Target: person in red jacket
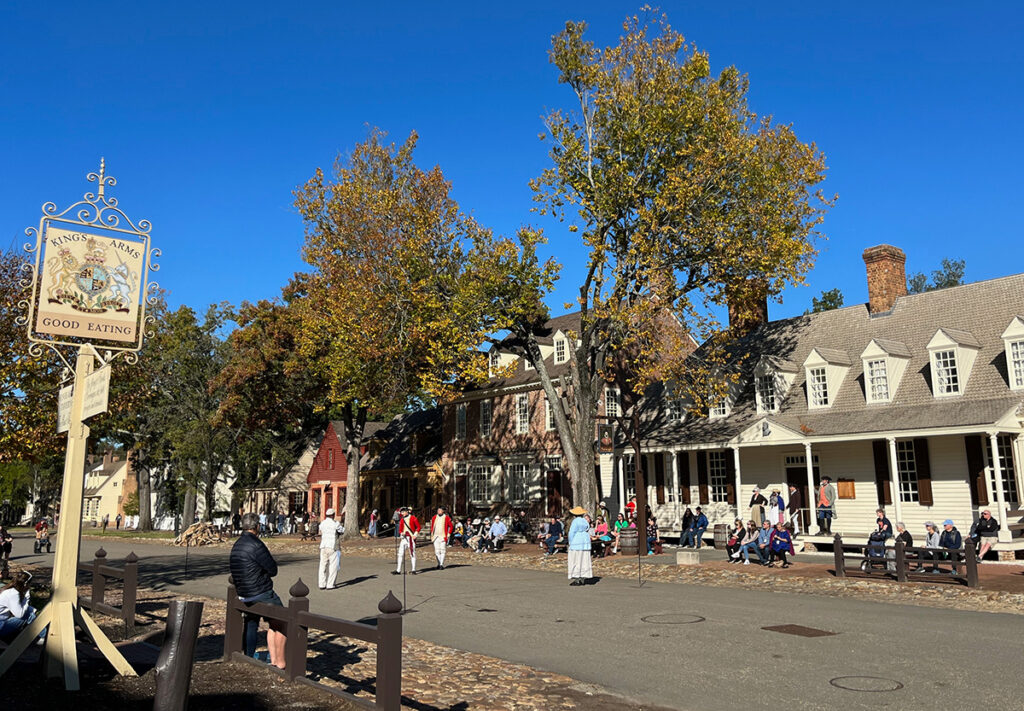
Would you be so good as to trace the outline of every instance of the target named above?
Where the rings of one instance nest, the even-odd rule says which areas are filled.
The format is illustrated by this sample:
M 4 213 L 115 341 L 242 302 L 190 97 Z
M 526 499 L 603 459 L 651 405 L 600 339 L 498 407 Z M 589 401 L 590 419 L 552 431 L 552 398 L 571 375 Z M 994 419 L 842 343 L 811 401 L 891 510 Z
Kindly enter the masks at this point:
M 445 508 L 443 506 L 439 506 L 436 514 L 432 517 L 430 525 L 430 537 L 433 544 L 435 554 L 437 561 L 437 569 L 443 569 L 446 555 L 446 545 L 454 530 L 454 525 L 451 517 L 447 515 Z
M 411 561 L 411 571 L 413 575 L 417 574 L 416 567 L 415 538 L 421 529 L 421 525 L 417 518 L 412 514 L 409 507 L 405 506 L 400 509 L 400 517 L 398 523 L 399 545 L 397 559 L 397 568 L 393 574 L 401 574 L 403 570 L 403 565 L 406 551 L 408 551 Z

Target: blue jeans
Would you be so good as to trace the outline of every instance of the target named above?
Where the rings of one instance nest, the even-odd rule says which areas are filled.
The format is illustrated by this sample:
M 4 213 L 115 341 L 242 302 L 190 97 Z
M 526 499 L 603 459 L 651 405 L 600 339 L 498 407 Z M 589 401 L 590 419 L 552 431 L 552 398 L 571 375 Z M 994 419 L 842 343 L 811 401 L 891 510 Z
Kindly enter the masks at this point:
M 706 531 L 706 527 L 700 528 L 691 529 L 687 534 L 687 540 L 691 543 L 698 549 L 702 547 L 702 540 L 703 536 Z
M 9 617 L 0 621 L 0 640 L 9 643 L 13 641 L 21 631 L 24 628 L 33 622 L 37 615 L 37 610 L 33 607 L 29 606 L 23 618 Z M 40 638 L 45 637 L 45 632 L 40 634 Z
M 758 541 L 752 541 L 745 544 L 740 549 L 745 560 L 749 561 L 749 553 L 751 549 L 755 552 L 762 563 L 766 560 L 765 553 L 758 546 Z
M 250 657 L 255 657 L 256 649 L 258 641 L 258 632 L 260 620 L 259 616 L 255 614 L 245 613 L 244 618 L 244 653 Z M 247 605 L 251 603 L 264 603 L 283 607 L 283 603 L 277 594 L 271 589 L 252 598 L 247 598 L 243 603 Z

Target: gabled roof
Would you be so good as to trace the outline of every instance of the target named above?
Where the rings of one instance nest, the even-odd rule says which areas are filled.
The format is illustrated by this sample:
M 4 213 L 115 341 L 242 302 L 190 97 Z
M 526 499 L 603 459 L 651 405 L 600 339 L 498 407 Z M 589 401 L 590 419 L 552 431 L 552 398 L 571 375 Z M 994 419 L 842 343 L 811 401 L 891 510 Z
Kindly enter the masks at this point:
M 1024 273 L 1011 276 L 898 298 L 889 314 L 872 316 L 864 304 L 766 323 L 736 344 L 734 352 L 744 354 L 739 392 L 729 416 L 713 420 L 692 416 L 684 423 L 657 422 L 645 444 L 677 444 L 681 442 L 726 442 L 758 419 L 751 372 L 763 355 L 803 364 L 812 349 L 833 349 L 846 353 L 861 353 L 872 340 L 892 354 L 908 358 L 907 368 L 891 404 L 867 404 L 864 392 L 863 362 L 855 359 L 829 410 L 808 410 L 804 372 L 799 373 L 771 420 L 809 437 L 951 427 L 981 426 L 993 423 L 1024 399 L 1024 395 L 1009 389 L 1002 331 L 1024 308 Z M 960 342 L 980 348 L 964 393 L 958 397 L 937 399 L 933 395 L 927 345 L 939 328 Z M 651 407 L 647 416 L 656 419 L 661 408 Z
M 425 410 L 400 414 L 391 420 L 379 433 L 379 439 L 386 441 L 383 447 L 372 459 L 368 456 L 363 465 L 363 470 L 369 472 L 412 469 L 429 467 L 439 460 L 442 454 L 441 430 L 442 426 L 442 410 L 440 406 Z
M 387 426 L 389 422 L 375 421 L 368 421 L 364 423 L 362 444 L 366 444 L 375 434 Z M 338 420 L 333 420 L 330 424 L 332 425 L 339 440 L 343 446 L 346 442 L 346 433 L 344 421 Z
M 841 349 L 833 348 L 814 347 L 811 351 L 818 354 L 824 360 L 828 363 L 834 365 L 849 366 L 853 363 L 847 351 Z
M 951 340 L 960 345 L 981 348 L 981 343 L 977 340 L 973 334 L 968 331 L 945 327 L 940 327 L 938 330 L 943 333 Z

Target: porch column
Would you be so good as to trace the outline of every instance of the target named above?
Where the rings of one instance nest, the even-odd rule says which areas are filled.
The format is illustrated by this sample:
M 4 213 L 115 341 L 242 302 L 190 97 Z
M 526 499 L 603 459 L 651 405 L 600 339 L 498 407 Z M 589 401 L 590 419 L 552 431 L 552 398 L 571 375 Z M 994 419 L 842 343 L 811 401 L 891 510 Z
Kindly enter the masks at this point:
M 333 504 L 332 508 L 334 508 L 336 513 L 336 520 L 340 520 L 342 516 L 338 513 L 339 505 L 339 500 L 340 486 L 336 485 L 333 488 Z
M 889 452 L 890 464 L 890 480 L 889 484 L 891 493 L 891 497 L 895 511 L 895 520 L 900 521 L 903 519 L 902 514 L 902 504 L 900 494 L 900 475 L 898 465 L 898 459 L 896 445 L 896 439 L 890 436 L 887 440 Z M 878 507 L 883 507 L 882 501 Z
M 677 525 L 681 525 L 681 502 L 682 494 L 680 486 L 680 480 L 678 462 L 678 452 L 668 452 L 668 454 L 671 458 L 671 466 L 675 496 L 675 520 Z
M 807 500 L 803 503 L 811 510 L 811 514 L 807 518 L 807 533 L 810 534 L 815 518 L 815 509 L 818 500 L 816 491 L 814 491 L 814 456 L 811 452 L 811 443 L 805 441 L 804 446 L 804 466 L 807 471 Z M 803 519 L 803 510 L 797 514 Z M 802 525 L 804 520 L 800 520 Z
M 736 511 L 736 517 L 742 519 L 743 517 L 741 513 L 743 505 L 742 502 L 741 483 L 740 451 L 739 447 L 733 447 L 733 451 L 735 474 L 735 489 Z
M 657 506 L 656 487 L 656 476 L 655 472 L 656 466 L 654 453 L 647 453 L 643 455 L 647 463 L 646 470 L 647 474 L 644 477 L 647 496 L 646 498 L 649 506 L 654 502 L 654 506 L 651 506 L 652 514 L 656 516 L 654 512 Z
M 625 486 L 624 468 L 625 464 L 625 457 L 624 454 L 619 456 L 616 466 L 618 470 L 619 504 L 619 511 L 615 513 L 625 512 L 625 507 L 628 502 L 628 498 Z
M 316 489 L 311 486 L 308 492 L 307 497 L 307 505 L 306 512 L 312 512 L 314 507 L 313 506 Z
M 997 514 L 1000 525 L 1000 529 L 998 535 L 998 540 L 1002 542 L 1008 542 L 1011 538 L 1011 534 L 1008 528 L 1006 512 L 1004 489 L 1002 478 L 1002 466 L 998 448 L 999 432 L 990 432 L 989 434 L 992 457 L 992 468 L 995 487 L 998 510 Z

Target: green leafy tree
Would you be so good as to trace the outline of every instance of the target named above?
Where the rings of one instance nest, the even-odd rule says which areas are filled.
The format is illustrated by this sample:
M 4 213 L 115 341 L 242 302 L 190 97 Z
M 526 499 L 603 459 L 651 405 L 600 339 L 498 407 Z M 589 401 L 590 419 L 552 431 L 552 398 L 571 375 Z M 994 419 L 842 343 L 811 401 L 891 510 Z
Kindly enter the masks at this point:
M 922 272 L 914 273 L 908 280 L 908 293 L 916 294 L 962 285 L 965 274 L 965 261 L 943 258 L 939 269 L 933 271 L 930 279 Z
M 812 297 L 812 309 L 807 313 L 819 313 L 840 308 L 844 305 L 844 296 L 838 287 L 833 289 L 822 291 L 820 297 Z
M 134 491 L 126 496 L 122 504 L 122 508 L 125 515 L 130 516 L 140 515 L 140 496 L 138 491 Z

